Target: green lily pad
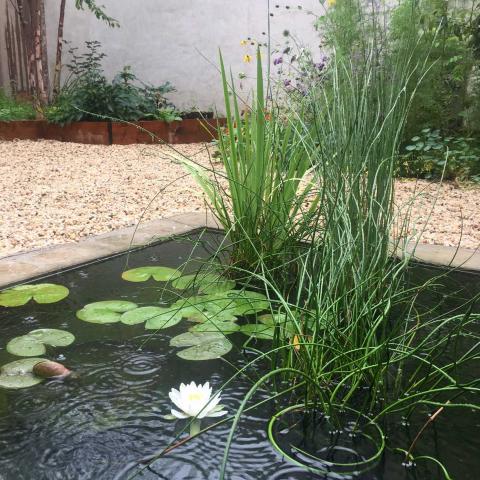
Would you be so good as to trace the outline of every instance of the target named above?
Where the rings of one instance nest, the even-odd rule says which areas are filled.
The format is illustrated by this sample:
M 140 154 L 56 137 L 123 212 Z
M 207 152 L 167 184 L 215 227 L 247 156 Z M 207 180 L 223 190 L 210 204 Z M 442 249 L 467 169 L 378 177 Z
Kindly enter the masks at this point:
M 172 285 L 179 290 L 196 289 L 204 293 L 212 293 L 210 294 L 226 292 L 235 287 L 235 283 L 233 280 L 229 280 L 217 273 L 209 273 L 200 272 L 182 276 L 174 281 Z
M 42 382 L 42 378 L 38 377 L 33 374 L 33 367 L 38 363 L 46 360 L 43 358 L 26 358 L 8 363 L 0 368 L 0 388 L 15 389 L 25 388 L 33 386 Z
M 155 324 L 155 321 L 158 320 L 162 322 L 162 324 L 172 316 L 176 314 L 176 310 L 169 308 L 153 306 L 147 306 L 130 310 L 122 314 L 120 318 L 121 322 L 128 325 L 133 325 L 146 322 L 151 324 Z M 169 312 L 168 316 L 164 315 Z
M 168 328 L 177 324 L 181 321 L 183 317 L 181 311 L 182 310 L 174 309 L 170 307 L 158 307 L 159 309 L 153 318 L 148 319 L 145 325 L 145 329 L 155 330 L 164 329 Z
M 157 266 L 147 266 L 129 270 L 122 273 L 122 279 L 132 282 L 144 282 L 148 280 L 153 277 L 155 281 L 165 282 L 173 280 L 181 276 L 181 272 L 175 269 L 167 267 Z
M 71 333 L 67 331 L 59 329 L 39 329 L 29 332 L 28 336 L 33 338 L 45 344 L 55 347 L 59 347 L 68 346 L 75 341 L 75 336 Z
M 76 316 L 81 320 L 91 323 L 107 324 L 119 322 L 123 313 L 124 313 L 137 308 L 137 304 L 128 301 L 120 300 L 111 300 L 107 301 L 100 301 L 85 305 L 81 310 L 77 311 Z
M 232 344 L 225 336 L 218 332 L 186 332 L 171 339 L 170 345 L 176 347 L 189 347 L 177 353 L 177 356 L 186 360 L 192 360 L 196 361 L 201 360 L 207 360 L 219 358 L 229 352 L 232 348 Z
M 210 295 L 205 304 L 205 308 L 211 312 L 223 312 L 241 316 L 244 315 L 260 312 L 269 308 L 269 303 L 266 297 L 262 293 L 244 290 L 233 290 L 220 294 Z
M 13 307 L 24 305 L 33 298 L 38 304 L 47 304 L 57 302 L 67 297 L 69 293 L 69 289 L 61 285 L 44 283 L 42 284 L 20 285 L 0 292 L 0 306 Z
M 231 334 L 238 331 L 241 327 L 233 321 L 215 321 L 215 319 L 210 319 L 205 322 L 194 326 L 189 329 L 190 332 L 219 332 L 225 335 Z
M 34 338 L 27 335 L 16 337 L 7 343 L 6 349 L 10 354 L 19 356 L 23 356 L 27 357 L 31 356 L 35 357 L 46 353 L 46 348 L 44 344 Z
M 38 329 L 32 331 L 26 335 L 15 337 L 7 343 L 6 350 L 13 355 L 22 356 L 38 356 L 46 353 L 45 345 L 56 347 L 67 346 L 74 342 L 75 338 L 74 335 L 67 331 L 58 329 Z
M 246 324 L 241 326 L 239 331 L 248 336 L 259 339 L 272 340 L 274 336 L 275 331 L 274 327 L 268 325 L 257 323 L 259 324 Z

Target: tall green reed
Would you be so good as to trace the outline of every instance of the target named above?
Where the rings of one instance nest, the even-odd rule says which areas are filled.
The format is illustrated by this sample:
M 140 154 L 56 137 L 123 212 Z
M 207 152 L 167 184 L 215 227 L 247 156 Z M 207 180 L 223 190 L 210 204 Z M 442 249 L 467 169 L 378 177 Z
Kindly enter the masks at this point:
M 314 214 L 316 207 L 315 195 L 307 207 L 305 201 L 312 196 L 312 186 L 305 177 L 311 165 L 307 152 L 306 142 L 310 141 L 308 134 L 302 130 L 287 116 L 282 116 L 278 108 L 271 102 L 266 102 L 265 81 L 259 52 L 257 58 L 257 76 L 255 96 L 250 104 L 244 103 L 238 96 L 232 75 L 228 78 L 221 54 L 220 61 L 227 122 L 226 129 L 219 132 L 218 150 L 226 173 L 209 171 L 183 159 L 184 163 L 197 180 L 210 200 L 214 213 L 233 244 L 231 259 L 233 265 L 251 268 L 263 261 L 270 265 L 286 263 L 296 241 L 304 235 L 303 223 L 298 221 L 298 217 L 308 218 Z M 229 188 L 224 188 L 222 179 L 226 179 Z

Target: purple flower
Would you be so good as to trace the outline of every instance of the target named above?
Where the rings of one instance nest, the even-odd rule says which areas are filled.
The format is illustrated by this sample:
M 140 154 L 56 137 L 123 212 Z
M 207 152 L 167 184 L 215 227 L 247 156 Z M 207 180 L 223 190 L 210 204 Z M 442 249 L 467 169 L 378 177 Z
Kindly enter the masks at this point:
M 284 85 L 285 87 L 289 87 L 291 84 L 291 80 L 289 79 L 285 79 L 284 81 Z
M 277 57 L 279 58 L 274 59 L 273 63 L 275 66 L 280 64 L 283 63 L 283 58 L 281 57 Z
M 324 62 L 317 62 L 319 63 L 314 63 L 314 67 L 319 70 L 322 70 L 323 69 L 325 65 Z

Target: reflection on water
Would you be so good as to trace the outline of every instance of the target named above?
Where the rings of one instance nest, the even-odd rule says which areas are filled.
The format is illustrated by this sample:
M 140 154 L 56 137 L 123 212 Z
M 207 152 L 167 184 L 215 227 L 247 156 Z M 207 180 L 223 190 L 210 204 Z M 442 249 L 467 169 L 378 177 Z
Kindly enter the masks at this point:
M 175 300 L 175 294 L 151 280 L 145 283 L 127 283 L 119 277 L 126 265 L 126 256 L 119 257 L 50 277 L 48 282 L 67 285 L 72 292 L 67 299 L 57 304 L 47 305 L 30 304 L 0 311 L 0 366 L 15 359 L 4 350 L 8 340 L 36 328 L 58 328 L 70 330 L 77 338 L 72 346 L 48 350 L 49 358 L 62 362 L 76 373 L 65 380 L 52 380 L 28 389 L 13 391 L 0 391 L 0 480 L 111 480 L 130 462 L 155 453 L 170 444 L 186 423 L 164 420 L 170 409 L 169 390 L 184 381 L 210 382 L 216 390 L 234 373 L 233 365 L 244 365 L 247 359 L 241 349 L 235 349 L 223 359 L 204 362 L 189 362 L 178 358 L 169 343 L 171 337 L 186 330 L 185 322 L 157 333 L 146 332 L 142 325 L 129 326 L 117 324 L 103 326 L 85 323 L 75 318 L 75 311 L 91 302 L 110 299 L 128 299 L 140 305 L 147 305 L 161 301 L 169 303 Z M 320 478 L 286 462 L 274 450 L 267 439 L 266 426 L 274 411 L 271 405 L 267 404 L 243 416 L 230 453 L 227 479 L 232 480 L 299 480 Z M 438 453 L 456 479 L 475 480 L 480 469 L 478 455 L 480 424 L 479 417 L 472 412 L 448 411 L 425 433 L 420 448 L 426 453 Z M 226 423 L 187 443 L 136 474 L 137 479 L 171 479 L 213 480 L 217 478 L 229 427 Z M 186 260 L 207 255 L 219 240 L 218 234 L 208 234 L 192 253 L 192 241 L 170 242 L 133 253 L 128 260 L 129 268 L 155 263 L 175 267 Z M 412 470 L 405 469 L 399 456 L 388 450 L 375 470 L 356 478 L 371 479 L 413 479 L 424 480 L 441 478 L 437 469 L 431 465 L 422 465 Z M 238 407 L 250 385 L 248 379 L 238 379 L 223 391 L 222 402 L 231 413 Z M 414 425 L 401 426 L 401 421 L 390 427 L 390 444 L 408 445 L 426 418 L 419 416 Z M 480 290 L 479 278 L 458 276 L 455 281 L 465 286 L 465 278 Z M 231 338 L 239 344 L 245 338 L 236 333 Z M 202 426 L 216 422 L 214 418 L 203 420 Z M 254 399 L 259 400 L 268 394 L 260 392 Z M 251 377 L 261 373 L 250 372 Z

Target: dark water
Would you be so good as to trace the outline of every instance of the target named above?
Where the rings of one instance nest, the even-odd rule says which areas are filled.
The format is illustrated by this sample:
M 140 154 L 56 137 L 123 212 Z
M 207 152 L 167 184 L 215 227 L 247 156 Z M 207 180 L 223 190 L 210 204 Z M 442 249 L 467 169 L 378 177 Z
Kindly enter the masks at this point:
M 100 300 L 125 299 L 147 305 L 160 301 L 171 302 L 174 296 L 152 280 L 145 283 L 128 283 L 119 278 L 127 263 L 126 255 L 54 275 L 43 281 L 67 285 L 71 296 L 57 304 L 41 305 L 31 302 L 24 307 L 5 309 L 0 306 L 0 365 L 18 359 L 4 351 L 7 340 L 37 328 L 59 328 L 68 330 L 76 336 L 76 342 L 68 347 L 49 350 L 47 356 L 63 363 L 75 372 L 75 377 L 64 381 L 52 380 L 27 389 L 12 391 L 0 390 L 0 480 L 112 480 L 130 462 L 154 453 L 171 443 L 186 423 L 168 421 L 163 418 L 170 410 L 169 390 L 183 382 L 211 382 L 215 390 L 235 372 L 232 363 L 237 367 L 249 361 L 246 353 L 236 348 L 223 359 L 203 362 L 188 362 L 177 357 L 175 348 L 169 346 L 170 338 L 186 330 L 189 325 L 185 322 L 157 333 L 144 330 L 143 324 L 134 326 L 119 324 L 100 326 L 76 320 L 75 312 L 86 304 Z M 271 405 L 265 404 L 242 417 L 230 454 L 227 478 L 234 480 L 301 480 L 320 477 L 292 465 L 275 452 L 267 438 L 266 426 L 274 411 Z M 480 415 L 467 410 L 448 410 L 426 431 L 416 453 L 433 455 L 441 459 L 455 479 L 474 480 L 480 477 Z M 216 480 L 229 427 L 228 422 L 176 449 L 141 472 L 135 468 L 121 478 Z M 153 264 L 176 267 L 188 259 L 195 270 L 195 258 L 203 258 L 215 249 L 220 237 L 216 234 L 208 234 L 192 249 L 196 236 L 178 242 L 168 242 L 132 253 L 128 260 L 128 268 Z M 434 480 L 442 478 L 440 470 L 430 463 L 418 464 L 416 468 L 404 468 L 402 456 L 387 449 L 376 468 L 370 472 L 351 478 L 397 480 L 411 479 Z M 464 273 L 457 273 L 448 279 L 446 288 L 439 288 L 429 301 L 445 303 L 444 310 L 455 305 L 446 301 L 445 293 L 459 289 L 465 298 L 480 290 L 480 276 Z M 410 424 L 395 423 L 388 432 L 390 445 L 407 448 L 427 417 L 420 415 Z M 222 402 L 230 412 L 235 412 L 251 384 L 247 379 L 239 379 L 223 390 Z M 429 269 L 417 268 L 415 278 L 423 279 L 433 275 Z M 259 391 L 254 400 L 267 399 L 268 393 Z M 236 334 L 230 338 L 240 344 L 246 337 Z M 206 419 L 201 426 L 211 424 L 215 419 Z M 262 372 L 249 372 L 254 377 Z M 339 478 L 335 474 L 324 478 Z

